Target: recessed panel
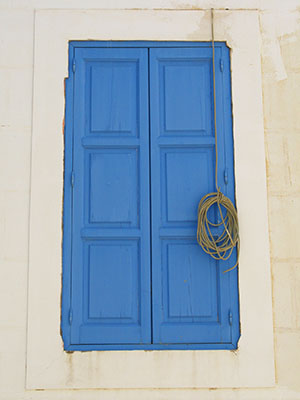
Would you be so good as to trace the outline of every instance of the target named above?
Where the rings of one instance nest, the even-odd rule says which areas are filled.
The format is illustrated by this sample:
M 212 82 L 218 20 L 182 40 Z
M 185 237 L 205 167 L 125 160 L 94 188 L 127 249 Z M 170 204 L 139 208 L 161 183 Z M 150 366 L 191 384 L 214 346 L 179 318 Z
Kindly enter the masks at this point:
M 212 158 L 213 148 L 205 149 L 178 149 L 166 150 L 162 152 L 162 192 L 163 196 L 162 201 L 164 212 L 164 218 L 166 222 L 192 223 L 195 223 L 197 219 L 197 212 L 198 204 L 202 196 L 213 190 L 214 175 L 214 168 Z
M 88 283 L 87 287 L 88 293 L 88 318 L 95 318 L 103 320 L 115 320 L 119 323 L 136 321 L 138 314 L 138 305 L 140 301 L 140 294 L 138 278 L 138 270 L 139 266 L 138 259 L 138 247 L 136 242 L 132 243 L 116 241 L 111 241 L 103 240 L 102 242 L 94 245 L 90 245 L 88 257 Z
M 113 134 L 111 133 L 137 134 L 137 106 L 138 102 L 137 91 L 138 82 L 137 77 L 137 62 L 103 60 L 95 63 L 90 68 L 90 100 L 86 104 L 91 108 L 87 110 L 87 115 L 90 115 L 90 128 L 91 132 Z
M 124 150 L 118 149 L 105 149 L 105 150 L 92 153 L 90 156 L 89 166 L 90 172 L 89 202 L 90 206 L 89 211 L 89 222 L 105 225 L 110 225 L 137 226 L 138 222 L 138 194 L 139 188 L 137 150 L 133 149 L 128 149 Z
M 167 319 L 171 319 L 174 323 L 174 318 L 178 320 L 187 319 L 194 321 L 198 321 L 202 319 L 216 320 L 217 316 L 218 301 L 216 271 L 216 261 L 210 260 L 208 255 L 203 251 L 197 243 L 189 240 L 185 240 L 180 242 L 168 243 L 165 255 L 164 266 L 165 273 L 164 274 L 165 283 L 164 288 L 165 310 L 167 310 Z
M 182 133 L 186 136 L 193 135 L 212 135 L 212 121 L 211 119 L 212 115 L 211 110 L 212 102 L 210 64 L 208 61 L 189 60 L 188 62 L 184 61 L 167 62 L 161 70 L 160 86 L 164 86 L 159 90 L 161 90 L 163 106 L 161 112 L 162 133 L 174 134 L 178 134 Z

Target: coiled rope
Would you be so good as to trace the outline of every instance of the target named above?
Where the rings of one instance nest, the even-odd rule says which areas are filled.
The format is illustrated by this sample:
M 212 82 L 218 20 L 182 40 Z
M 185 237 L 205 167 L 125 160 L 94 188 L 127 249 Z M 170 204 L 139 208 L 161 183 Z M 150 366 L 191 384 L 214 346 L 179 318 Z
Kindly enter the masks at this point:
M 215 72 L 215 57 L 214 34 L 214 12 L 211 8 L 211 25 L 212 47 L 213 75 L 214 118 L 215 146 L 215 178 L 216 192 L 213 192 L 206 195 L 200 200 L 198 207 L 197 241 L 204 251 L 217 260 L 228 260 L 236 246 L 237 250 L 237 260 L 234 266 L 223 272 L 225 273 L 231 271 L 238 265 L 239 259 L 239 232 L 237 211 L 231 200 L 222 193 L 218 185 L 218 157 L 217 134 L 216 107 L 216 95 Z M 208 215 L 209 209 L 216 203 L 221 217 L 221 222 L 217 223 L 213 223 L 209 219 Z M 212 229 L 222 227 L 223 227 L 222 233 L 217 236 L 213 234 Z M 223 214 L 222 207 L 225 213 Z

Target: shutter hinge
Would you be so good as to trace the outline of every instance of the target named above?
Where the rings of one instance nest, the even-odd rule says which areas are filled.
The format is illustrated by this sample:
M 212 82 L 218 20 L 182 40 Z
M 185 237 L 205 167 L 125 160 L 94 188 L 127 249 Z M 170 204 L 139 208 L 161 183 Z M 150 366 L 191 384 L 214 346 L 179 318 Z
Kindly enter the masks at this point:
M 223 61 L 224 60 L 220 59 L 220 71 L 223 72 L 224 66 Z
M 73 73 L 75 73 L 76 67 L 75 57 L 74 59 L 73 57 L 72 68 Z
M 224 181 L 227 186 L 228 183 L 228 168 L 225 168 L 224 171 Z
M 231 310 L 229 310 L 228 315 L 229 325 L 232 326 L 233 318 L 233 316 Z
M 74 187 L 75 177 L 74 171 L 72 171 L 71 174 L 71 186 Z
M 73 312 L 71 308 L 69 311 L 69 323 L 71 326 L 73 317 Z

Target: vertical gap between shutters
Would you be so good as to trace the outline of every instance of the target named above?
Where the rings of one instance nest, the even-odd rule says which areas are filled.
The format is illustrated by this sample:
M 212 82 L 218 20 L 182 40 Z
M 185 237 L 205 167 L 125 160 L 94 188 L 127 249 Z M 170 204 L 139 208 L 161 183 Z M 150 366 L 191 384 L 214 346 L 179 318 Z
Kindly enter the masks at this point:
M 151 323 L 151 344 L 153 344 L 153 314 L 152 287 L 152 205 L 151 201 L 152 197 L 151 188 L 151 134 L 150 101 L 150 48 L 148 48 L 148 123 L 149 145 L 149 207 L 150 205 L 149 210 L 150 216 L 149 214 L 150 222 L 150 293 Z

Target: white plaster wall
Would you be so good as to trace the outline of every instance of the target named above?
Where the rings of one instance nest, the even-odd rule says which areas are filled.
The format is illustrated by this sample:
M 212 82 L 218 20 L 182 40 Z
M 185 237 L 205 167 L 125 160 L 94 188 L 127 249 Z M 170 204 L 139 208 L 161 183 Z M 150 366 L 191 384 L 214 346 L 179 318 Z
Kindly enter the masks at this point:
M 300 49 L 299 1 L 280 3 L 276 1 L 239 1 L 235 0 L 214 2 L 196 0 L 183 3 L 178 1 L 130 0 L 113 2 L 94 0 L 81 1 L 53 0 L 0 0 L 0 7 L 0 269 L 1 273 L 0 286 L 0 400 L 39 399 L 154 399 L 212 399 L 216 400 L 245 399 L 300 399 L 300 247 L 298 243 L 300 230 L 299 208 L 300 204 L 300 115 L 299 111 L 300 63 Z M 32 117 L 34 26 L 34 9 L 63 8 L 90 8 L 166 8 L 170 9 L 209 8 L 213 5 L 217 8 L 225 7 L 242 9 L 259 8 L 262 45 L 262 67 L 264 112 L 271 254 L 276 367 L 276 385 L 271 388 L 256 389 L 238 388 L 191 389 L 87 390 L 25 390 L 27 350 L 27 301 L 29 209 Z M 48 340 L 45 336 L 45 347 Z

